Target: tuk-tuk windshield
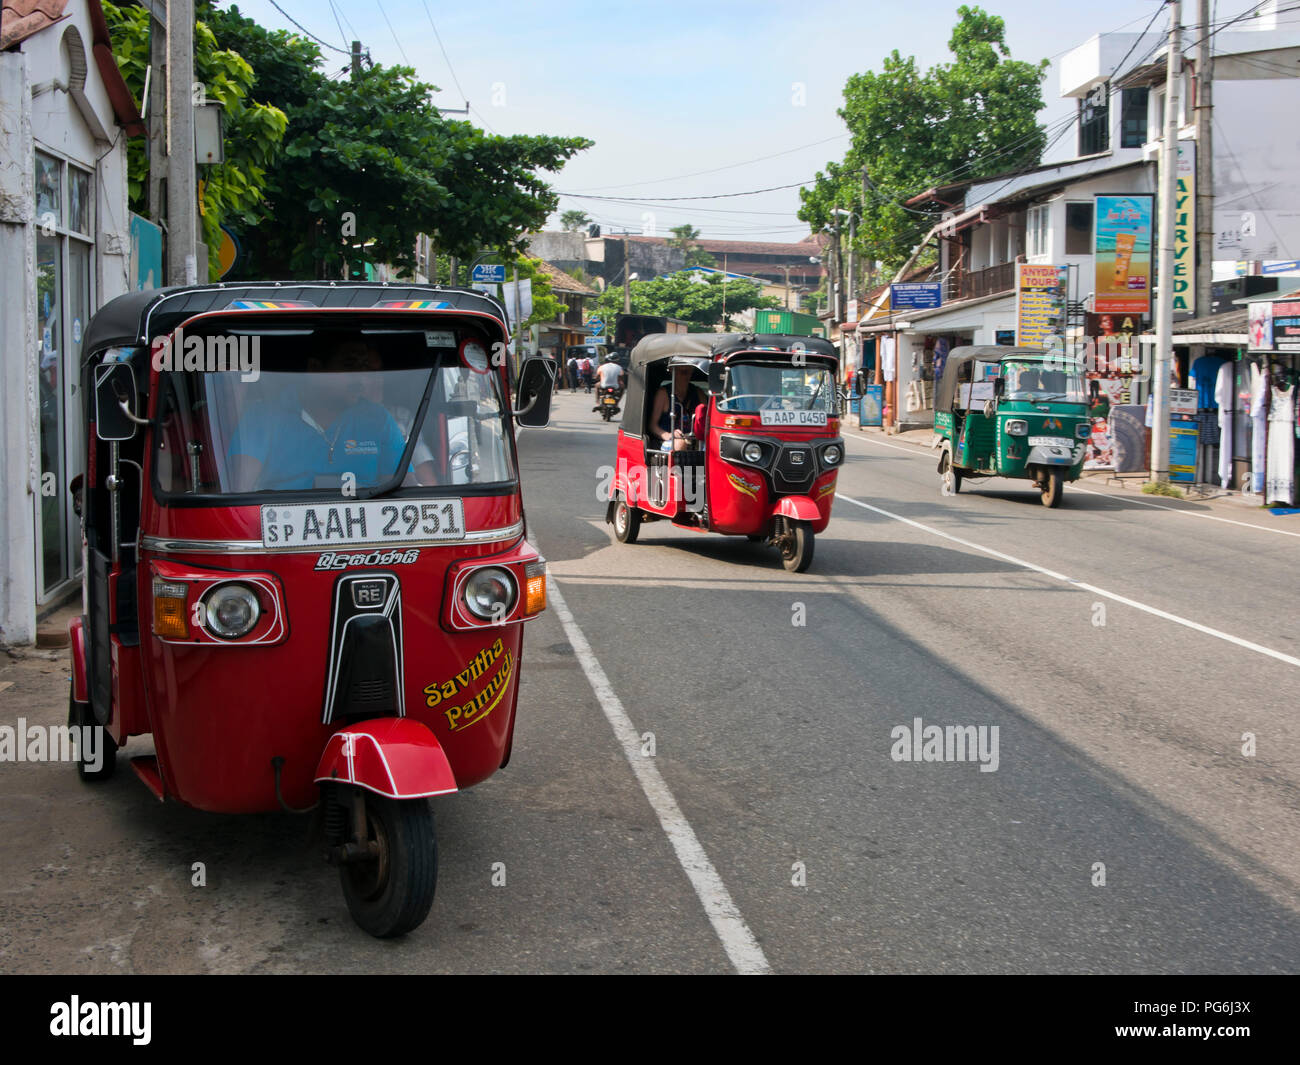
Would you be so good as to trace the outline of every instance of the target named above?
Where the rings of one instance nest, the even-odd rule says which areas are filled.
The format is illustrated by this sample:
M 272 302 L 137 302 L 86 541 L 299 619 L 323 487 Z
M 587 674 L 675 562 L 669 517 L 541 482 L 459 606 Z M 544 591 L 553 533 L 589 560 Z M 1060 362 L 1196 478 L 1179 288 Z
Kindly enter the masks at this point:
M 1078 367 L 1040 362 L 1008 362 L 1002 362 L 1002 374 L 1005 382 L 1003 395 L 1005 399 L 1035 402 L 1056 401 L 1060 402 L 1085 403 L 1084 377 Z
M 162 373 L 155 461 L 159 491 L 164 495 L 215 495 L 332 490 L 348 492 L 377 487 L 393 480 L 413 432 L 417 437 L 400 484 L 444 487 L 512 481 L 514 475 L 496 372 L 479 372 L 464 365 L 454 351 L 438 353 L 383 349 L 363 341 L 337 345 L 334 350 L 291 367 L 264 352 L 256 377 L 236 371 Z M 429 405 L 421 426 L 412 424 L 432 377 Z M 260 338 L 267 349 L 275 338 Z
M 718 410 L 722 412 L 753 412 L 778 409 L 821 411 L 829 415 L 835 413 L 836 390 L 833 375 L 827 367 L 810 363 L 803 366 L 767 363 L 732 363 L 728 369 L 724 392 L 718 401 Z

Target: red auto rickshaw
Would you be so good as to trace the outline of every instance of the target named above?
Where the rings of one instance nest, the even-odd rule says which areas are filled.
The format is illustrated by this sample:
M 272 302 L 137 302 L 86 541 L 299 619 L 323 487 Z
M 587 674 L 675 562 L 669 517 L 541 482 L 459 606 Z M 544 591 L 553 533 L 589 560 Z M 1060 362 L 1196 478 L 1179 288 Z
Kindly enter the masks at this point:
M 156 797 L 219 813 L 316 810 L 328 861 L 338 865 L 347 906 L 358 924 L 376 937 L 399 935 L 420 925 L 431 908 L 438 864 L 430 799 L 474 785 L 508 763 L 514 729 L 524 622 L 545 607 L 544 561 L 526 539 L 513 424 L 546 425 L 554 375 L 544 359 L 524 361 L 512 411 L 505 312 L 497 300 L 477 292 L 417 285 L 269 283 L 172 288 L 127 294 L 101 308 L 85 332 L 82 384 L 87 428 L 86 474 L 71 486 L 83 522 L 85 615 L 73 621 L 70 724 L 106 730 L 107 758 L 78 764 L 84 779 L 105 779 L 130 738 L 151 736 L 155 751 L 130 758 L 130 766 Z
M 812 562 L 816 536 L 829 524 L 838 471 L 844 460 L 844 442 L 839 433 L 838 354 L 824 339 L 784 334 L 655 334 L 640 340 L 631 355 L 616 465 L 606 517 L 620 542 L 635 543 L 643 523 L 664 520 L 691 530 L 743 536 L 777 547 L 786 570 L 804 572 Z

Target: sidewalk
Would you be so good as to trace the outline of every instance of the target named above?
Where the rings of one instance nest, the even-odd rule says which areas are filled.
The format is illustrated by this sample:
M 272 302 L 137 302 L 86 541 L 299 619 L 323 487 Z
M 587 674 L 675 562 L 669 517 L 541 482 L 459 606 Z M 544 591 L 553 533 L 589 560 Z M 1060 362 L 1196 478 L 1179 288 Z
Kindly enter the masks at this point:
M 1259 496 L 1225 489 L 1213 484 L 1179 485 L 1184 494 L 1183 499 L 1142 493 L 1141 488 L 1149 479 L 1149 473 L 1116 474 L 1112 469 L 1084 470 L 1077 484 L 1093 490 L 1107 490 L 1117 495 L 1126 495 L 1159 505 L 1175 505 L 1181 503 L 1204 504 L 1240 517 L 1245 512 L 1253 512 L 1272 525 L 1288 528 L 1286 518 L 1294 518 L 1295 531 L 1300 533 L 1300 514 L 1274 515 L 1263 505 Z M 844 435 L 876 436 L 892 443 L 911 445 L 921 452 L 930 451 L 937 440 L 931 427 L 896 432 L 873 426 L 859 428 L 853 416 L 842 420 Z

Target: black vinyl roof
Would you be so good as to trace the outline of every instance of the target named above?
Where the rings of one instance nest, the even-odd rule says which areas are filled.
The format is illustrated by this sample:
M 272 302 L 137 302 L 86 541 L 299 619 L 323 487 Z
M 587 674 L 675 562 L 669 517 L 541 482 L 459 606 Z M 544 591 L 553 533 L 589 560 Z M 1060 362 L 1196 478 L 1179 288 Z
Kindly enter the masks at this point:
M 324 308 L 353 308 L 364 310 L 386 302 L 428 300 L 448 304 L 440 310 L 474 311 L 492 316 L 504 324 L 507 315 L 497 299 L 473 290 L 409 283 L 286 281 L 167 287 L 128 293 L 108 302 L 93 315 L 83 339 L 82 350 L 90 356 L 106 347 L 145 344 L 153 337 L 169 334 L 178 324 L 198 314 L 226 309 L 235 301 L 294 301 Z
M 938 384 L 934 401 L 934 410 L 948 410 L 952 408 L 960 369 L 973 361 L 996 362 L 1007 360 L 1042 359 L 1052 356 L 1071 362 L 1076 360 L 1058 353 L 1052 353 L 1043 348 L 1013 347 L 1002 345 L 960 346 L 951 350 L 944 364 L 942 376 Z

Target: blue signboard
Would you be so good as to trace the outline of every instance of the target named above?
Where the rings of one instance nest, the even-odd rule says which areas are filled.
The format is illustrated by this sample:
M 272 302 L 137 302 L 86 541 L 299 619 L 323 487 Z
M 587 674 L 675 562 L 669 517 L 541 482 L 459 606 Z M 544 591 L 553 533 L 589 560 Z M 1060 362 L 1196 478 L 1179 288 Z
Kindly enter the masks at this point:
M 942 302 L 942 282 L 927 282 L 925 283 L 900 283 L 891 285 L 891 306 L 893 310 L 910 309 L 931 309 L 940 307 Z
M 1169 475 L 1170 482 L 1194 483 L 1196 475 L 1198 436 L 1198 427 L 1195 421 L 1173 421 L 1170 428 Z
M 1261 274 L 1268 275 L 1294 273 L 1300 273 L 1300 260 L 1293 260 L 1284 262 L 1277 262 L 1265 264 L 1261 267 Z
M 883 422 L 882 412 L 883 400 L 883 384 L 867 384 L 865 394 L 859 399 L 859 426 L 881 426 Z
M 497 264 L 481 264 L 473 266 L 472 281 L 476 283 L 500 284 L 506 281 L 505 265 Z

